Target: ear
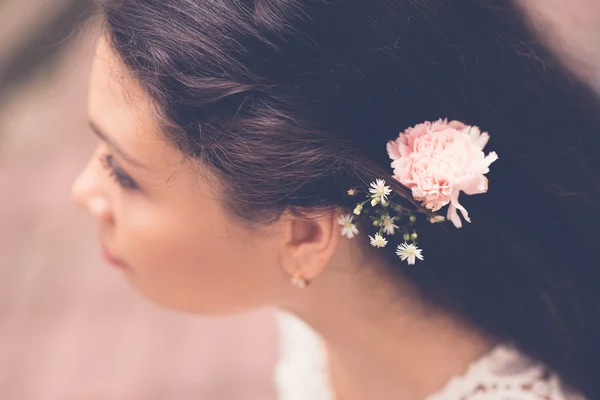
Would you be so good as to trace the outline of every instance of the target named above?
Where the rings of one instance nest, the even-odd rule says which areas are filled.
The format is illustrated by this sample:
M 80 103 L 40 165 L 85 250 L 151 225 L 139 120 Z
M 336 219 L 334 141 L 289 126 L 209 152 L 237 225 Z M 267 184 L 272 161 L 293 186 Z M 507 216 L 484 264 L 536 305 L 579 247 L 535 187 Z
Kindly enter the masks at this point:
M 283 254 L 282 261 L 283 267 L 290 276 L 299 273 L 305 280 L 312 281 L 324 270 L 335 252 L 338 246 L 341 235 L 337 217 L 338 213 L 335 209 L 317 215 L 303 218 L 289 215 L 289 223 L 285 226 Z

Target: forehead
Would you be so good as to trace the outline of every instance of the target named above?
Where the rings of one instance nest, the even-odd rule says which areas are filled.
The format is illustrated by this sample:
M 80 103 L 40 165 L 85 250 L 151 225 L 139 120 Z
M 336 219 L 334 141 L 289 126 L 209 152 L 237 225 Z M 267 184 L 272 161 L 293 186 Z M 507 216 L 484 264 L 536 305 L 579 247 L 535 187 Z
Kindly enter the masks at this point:
M 147 139 L 159 139 L 159 134 L 150 99 L 138 83 L 127 70 L 111 47 L 109 41 L 104 37 L 100 37 L 96 45 L 95 57 L 93 58 L 88 101 L 89 116 L 92 121 L 99 126 L 112 137 L 116 139 L 125 139 L 132 134 L 136 140 Z
M 187 162 L 183 154 L 167 140 L 161 129 L 151 100 L 134 77 L 130 74 L 117 56 L 106 38 L 100 38 L 97 43 L 93 61 L 89 92 L 89 118 L 109 139 L 133 158 L 148 167 L 153 174 L 153 180 L 173 182 L 177 176 L 184 175 L 197 177 L 198 173 L 195 162 Z
M 174 163 L 180 163 L 182 155 L 180 152 L 168 145 L 160 129 L 151 100 L 133 76 L 129 73 L 112 48 L 109 41 L 102 36 L 96 44 L 95 57 L 93 58 L 88 101 L 89 118 L 112 142 L 142 162 L 155 162 L 166 157 Z

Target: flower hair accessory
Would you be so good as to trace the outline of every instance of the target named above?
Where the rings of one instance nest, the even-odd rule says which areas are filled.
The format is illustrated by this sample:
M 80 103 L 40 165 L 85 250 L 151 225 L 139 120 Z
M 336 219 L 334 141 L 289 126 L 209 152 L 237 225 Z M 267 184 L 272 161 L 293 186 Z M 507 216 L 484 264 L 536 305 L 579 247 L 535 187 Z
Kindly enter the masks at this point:
M 367 200 L 357 204 L 353 212 L 356 216 L 363 214 L 369 216 L 379 231 L 370 237 L 371 245 L 379 248 L 384 247 L 389 243 L 387 237 L 402 231 L 404 242 L 398 245 L 396 254 L 410 265 L 415 264 L 416 259 L 423 260 L 422 250 L 417 245 L 418 236 L 415 229 L 416 213 L 426 214 L 431 223 L 444 222 L 447 217 L 458 229 L 463 226 L 458 210 L 466 222 L 471 222 L 467 211 L 459 202 L 460 192 L 470 195 L 486 193 L 489 183 L 485 176 L 489 171 L 489 166 L 499 158 L 494 151 L 486 155 L 483 150 L 489 139 L 489 135 L 475 126 L 470 126 L 458 121 L 440 120 L 433 122 L 427 121 L 407 129 L 394 141 L 390 141 L 387 145 L 388 154 L 392 161 L 393 178 L 412 191 L 413 198 L 424 206 L 425 211 L 414 210 L 394 201 L 394 194 L 383 179 L 378 179 L 368 187 Z M 342 234 L 351 239 L 358 234 L 358 228 L 353 215 L 348 214 L 340 217 L 339 222 L 342 226 Z M 446 218 L 435 213 L 447 205 L 449 205 Z M 357 189 L 349 189 L 348 195 L 354 196 L 361 192 Z

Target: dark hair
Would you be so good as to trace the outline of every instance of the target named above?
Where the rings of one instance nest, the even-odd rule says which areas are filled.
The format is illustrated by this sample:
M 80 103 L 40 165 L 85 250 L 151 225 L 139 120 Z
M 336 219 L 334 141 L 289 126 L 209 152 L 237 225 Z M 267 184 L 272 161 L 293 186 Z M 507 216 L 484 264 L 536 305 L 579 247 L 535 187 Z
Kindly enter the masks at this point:
M 420 242 L 428 253 L 419 268 L 406 268 L 390 250 L 389 266 L 421 290 L 425 299 L 499 339 L 510 341 L 557 371 L 567 383 L 593 398 L 600 398 L 600 385 L 596 370 L 600 352 L 600 270 L 597 259 L 600 222 L 600 182 L 598 178 L 600 143 L 600 107 L 594 94 L 562 67 L 556 58 L 533 35 L 521 10 L 506 0 L 127 0 L 104 5 L 107 26 L 115 49 L 155 101 L 169 128 L 164 130 L 183 151 L 217 170 L 224 181 L 232 213 L 254 223 L 274 219 L 289 210 L 300 211 L 354 205 L 346 190 L 392 174 L 385 143 L 416 123 L 445 117 L 478 126 L 492 134 L 489 148 L 501 155 L 489 174 L 491 190 L 486 195 L 463 199 L 474 221 L 461 229 L 445 229 L 438 225 L 421 226 Z

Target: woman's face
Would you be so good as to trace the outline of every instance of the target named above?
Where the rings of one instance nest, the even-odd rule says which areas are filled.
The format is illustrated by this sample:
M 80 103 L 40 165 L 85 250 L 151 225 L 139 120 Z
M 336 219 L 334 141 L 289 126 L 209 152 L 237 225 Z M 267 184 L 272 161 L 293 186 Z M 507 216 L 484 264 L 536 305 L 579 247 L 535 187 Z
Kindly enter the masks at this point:
M 73 195 L 77 202 L 93 215 L 97 223 L 100 242 L 106 256 L 142 294 L 154 301 L 171 308 L 204 313 L 223 313 L 239 311 L 272 303 L 289 285 L 289 276 L 281 267 L 278 250 L 281 246 L 280 224 L 249 230 L 228 214 L 212 194 L 204 172 L 190 162 L 184 162 L 182 154 L 167 143 L 158 132 L 149 99 L 129 76 L 105 41 L 100 40 L 92 70 L 89 100 L 89 116 L 92 128 L 100 138 L 97 150 L 74 184 Z

